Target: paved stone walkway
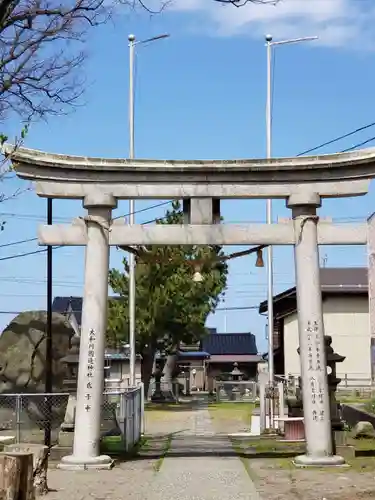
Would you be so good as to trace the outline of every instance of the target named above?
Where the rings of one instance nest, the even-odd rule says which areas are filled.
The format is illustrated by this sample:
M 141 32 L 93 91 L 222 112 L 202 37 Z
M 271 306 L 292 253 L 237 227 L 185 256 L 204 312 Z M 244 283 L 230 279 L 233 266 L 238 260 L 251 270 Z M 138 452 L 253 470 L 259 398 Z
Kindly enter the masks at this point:
M 260 500 L 255 488 L 241 461 L 236 455 L 229 440 L 224 436 L 215 436 L 209 413 L 202 399 L 201 404 L 192 414 L 192 425 L 189 429 L 175 435 L 172 440 L 170 449 L 152 486 L 152 491 L 146 500 L 170 500 L 174 499 L 183 500 Z
M 57 490 L 46 497 L 50 500 L 129 500 L 261 500 L 242 462 L 236 455 L 228 439 L 224 436 L 215 436 L 208 411 L 204 400 L 197 400 L 197 409 L 181 415 L 180 428 L 174 427 L 169 449 L 163 460 L 148 459 L 146 454 L 144 459 L 119 465 L 111 471 L 88 471 L 72 473 L 58 470 L 51 470 L 49 474 L 49 486 Z

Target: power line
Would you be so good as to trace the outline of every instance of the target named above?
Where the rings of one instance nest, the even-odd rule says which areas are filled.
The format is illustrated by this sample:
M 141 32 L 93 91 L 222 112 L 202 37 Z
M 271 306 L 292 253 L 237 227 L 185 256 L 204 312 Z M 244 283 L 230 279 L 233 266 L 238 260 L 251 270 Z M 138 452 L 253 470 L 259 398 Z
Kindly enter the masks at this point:
M 359 127 L 348 133 L 339 136 L 329 141 L 324 142 L 317 146 L 304 151 L 295 156 L 299 157 L 327 146 L 344 139 L 375 126 L 375 122 L 373 122 L 360 127 Z M 0 261 L 4 261 L 36 254 L 42 253 L 47 251 L 47 249 L 42 249 L 36 251 L 23 253 L 0 258 Z M 173 201 L 169 200 L 135 211 L 134 214 L 143 212 L 170 204 Z M 375 137 L 373 137 L 344 150 L 340 152 L 347 152 L 369 143 L 375 140 Z M 18 242 L 0 245 L 0 248 L 38 240 L 35 237 L 34 239 L 22 240 Z M 165 219 L 165 216 L 160 218 L 152 219 L 141 224 L 145 225 L 156 221 Z M 127 214 L 122 216 L 118 216 L 113 219 L 116 219 L 123 217 L 127 217 L 132 214 Z M 52 248 L 54 249 L 61 248 L 63 245 Z
M 133 214 L 143 213 L 143 212 L 157 208 L 168 205 L 172 203 L 172 200 L 171 200 L 159 203 L 150 206 L 142 209 L 137 210 L 131 213 L 129 213 L 125 215 L 114 217 L 113 220 L 119 219 L 119 218 L 123 217 L 127 217 Z
M 375 126 L 375 122 L 373 122 L 358 128 L 348 133 L 342 135 L 331 140 L 321 144 L 317 146 L 304 151 L 298 154 L 297 157 L 302 156 L 311 152 L 315 151 L 324 147 L 332 144 L 341 140 L 349 137 L 364 130 L 371 128 Z M 343 151 L 342 152 L 350 151 L 349 150 L 351 149 L 347 149 Z M 358 146 L 358 145 L 353 147 L 353 149 Z M 369 142 L 371 141 L 366 141 Z M 363 143 L 364 144 L 367 142 Z
M 252 305 L 252 306 L 234 307 L 218 308 L 213 311 L 213 315 L 216 311 L 220 311 L 237 310 L 248 310 L 259 309 L 259 305 Z
M 375 136 L 374 136 L 362 142 L 358 143 L 355 145 L 349 148 L 345 149 L 342 151 L 340 152 L 346 152 L 351 151 L 357 148 L 367 144 L 375 140 Z
M 3 212 L 1 212 L 0 215 L 1 218 L 12 218 L 24 220 L 29 220 L 39 222 L 44 222 L 45 218 L 44 214 L 30 214 Z M 133 214 L 145 212 L 156 208 L 170 204 L 173 201 L 169 200 L 154 205 L 148 206 L 144 208 L 136 210 Z M 54 221 L 61 223 L 67 222 L 67 223 L 71 222 L 71 218 L 67 217 L 59 216 L 54 216 Z M 116 220 L 122 217 L 127 217 L 131 214 L 127 214 L 123 215 L 120 215 L 112 218 Z
M 37 240 L 37 238 L 28 238 L 30 239 L 26 239 L 17 241 L 4 244 L 0 245 L 0 248 L 3 248 L 20 244 L 31 242 Z
M 250 305 L 252 306 L 236 307 L 219 308 L 215 309 L 216 310 L 211 313 L 213 314 L 217 311 L 239 310 L 252 310 L 259 309 L 259 305 Z M 0 314 L 8 314 L 17 315 L 23 313 L 28 311 L 16 311 L 0 310 Z M 70 310 L 66 312 L 70 314 L 75 313 L 80 313 L 83 311 L 79 310 Z M 53 311 L 56 312 L 58 311 Z
M 40 253 L 46 252 L 47 248 L 39 250 L 17 254 L 0 258 L 0 261 L 9 260 L 16 258 L 25 257 L 30 255 L 34 255 Z M 172 201 L 168 201 L 160 203 L 135 211 L 134 214 L 140 213 L 166 205 L 172 203 Z M 31 238 L 29 239 L 21 240 L 14 242 L 8 243 L 0 246 L 0 248 L 16 245 L 28 242 L 37 241 L 39 238 Z M 113 220 L 118 219 L 122 217 L 127 217 L 131 214 L 126 214 L 113 218 Z M 142 225 L 148 224 L 155 221 L 157 219 L 152 219 L 154 220 L 143 222 Z M 65 245 L 53 246 L 53 250 L 63 247 Z
M 0 261 L 5 261 L 28 256 L 37 254 L 42 253 L 47 251 L 47 248 L 43 249 L 37 250 L 31 252 L 27 252 L 19 254 L 12 255 L 0 258 Z M 58 248 L 62 248 L 64 246 L 62 245 L 58 246 L 52 247 L 53 250 Z

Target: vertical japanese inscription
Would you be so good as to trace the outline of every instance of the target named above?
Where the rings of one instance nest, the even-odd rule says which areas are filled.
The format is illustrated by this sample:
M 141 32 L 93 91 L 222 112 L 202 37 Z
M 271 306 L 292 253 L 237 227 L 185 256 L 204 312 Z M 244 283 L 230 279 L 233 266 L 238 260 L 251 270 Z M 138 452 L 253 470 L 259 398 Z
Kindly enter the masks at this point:
M 322 363 L 321 342 L 319 332 L 319 326 L 317 321 L 308 321 L 306 329 L 307 337 L 308 365 L 308 370 L 315 373 L 310 377 L 309 381 L 311 397 L 311 402 L 313 406 L 312 415 L 314 421 L 323 421 L 325 418 L 325 414 L 322 408 L 324 400 L 324 394 L 321 377 L 322 373 Z
M 87 412 L 91 410 L 92 388 L 93 390 L 92 379 L 94 377 L 95 361 L 95 345 L 96 337 L 94 329 L 90 329 L 89 333 L 88 354 L 86 370 L 87 378 L 85 400 L 85 409 Z
M 310 321 L 308 321 L 307 328 L 306 327 L 307 337 L 308 357 L 308 369 L 309 371 L 313 371 L 314 367 L 313 366 L 313 353 L 312 334 L 313 330 Z

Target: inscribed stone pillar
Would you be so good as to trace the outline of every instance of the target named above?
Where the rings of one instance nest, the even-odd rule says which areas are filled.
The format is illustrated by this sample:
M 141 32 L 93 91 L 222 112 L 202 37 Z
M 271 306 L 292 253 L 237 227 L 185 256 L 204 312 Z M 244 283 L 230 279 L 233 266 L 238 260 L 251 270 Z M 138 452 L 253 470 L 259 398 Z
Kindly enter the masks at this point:
M 101 195 L 97 197 L 86 197 L 83 206 L 89 210 L 86 218 L 87 234 L 87 242 L 85 264 L 85 273 L 78 378 L 76 415 L 75 424 L 73 454 L 62 459 L 58 467 L 71 470 L 92 468 L 103 469 L 111 468 L 113 463 L 110 457 L 100 455 L 100 432 L 101 412 L 104 384 L 104 361 L 105 337 L 107 321 L 108 281 L 109 257 L 109 229 L 112 209 L 117 205 L 113 196 Z
M 303 397 L 304 419 L 307 453 L 295 459 L 295 465 L 338 465 L 344 463 L 343 458 L 333 455 L 330 415 L 330 408 L 324 342 L 324 329 L 320 277 L 319 254 L 318 249 L 316 208 L 320 206 L 320 197 L 314 194 L 302 193 L 298 195 L 294 195 L 289 198 L 288 205 L 293 211 L 293 216 L 295 236 L 295 257 L 298 321 L 301 370 L 303 389 Z

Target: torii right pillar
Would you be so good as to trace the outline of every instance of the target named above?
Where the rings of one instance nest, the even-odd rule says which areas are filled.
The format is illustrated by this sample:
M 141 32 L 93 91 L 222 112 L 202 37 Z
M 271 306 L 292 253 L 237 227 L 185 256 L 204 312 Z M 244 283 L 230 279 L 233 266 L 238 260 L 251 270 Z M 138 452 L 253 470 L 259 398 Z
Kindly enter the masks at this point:
M 304 419 L 307 453 L 295 458 L 294 463 L 299 466 L 333 466 L 345 464 L 343 458 L 333 454 L 330 409 L 324 341 L 324 325 L 323 318 L 317 228 L 318 218 L 316 214 L 317 208 L 321 206 L 320 196 L 316 193 L 303 192 L 291 195 L 288 200 L 288 207 L 292 209 L 295 237 L 295 259 L 297 294 L 298 324 L 300 349 L 301 375 L 302 375 Z

